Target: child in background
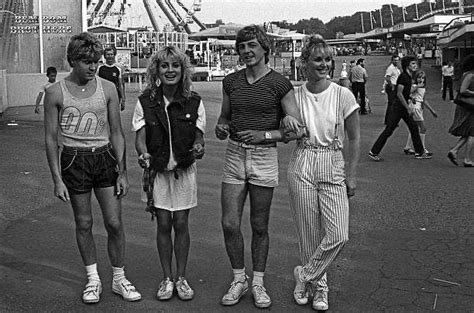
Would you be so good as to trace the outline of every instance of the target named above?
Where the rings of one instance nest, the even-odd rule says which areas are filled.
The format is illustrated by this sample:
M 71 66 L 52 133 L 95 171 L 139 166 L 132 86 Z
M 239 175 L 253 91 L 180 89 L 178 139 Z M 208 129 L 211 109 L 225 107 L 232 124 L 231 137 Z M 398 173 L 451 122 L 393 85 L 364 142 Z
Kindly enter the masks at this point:
M 432 114 L 436 119 L 438 115 L 435 110 L 429 105 L 428 101 L 424 99 L 425 94 L 426 90 L 426 76 L 425 72 L 420 70 L 415 73 L 414 77 L 416 84 L 413 84 L 411 91 L 409 105 L 412 115 L 413 120 L 418 124 L 419 130 L 422 143 L 425 148 L 425 153 L 431 155 L 433 154 L 427 150 L 425 145 L 426 127 L 425 122 L 424 124 L 423 109 L 426 107 Z M 415 154 L 412 141 L 410 134 L 409 133 L 406 145 L 404 149 L 405 154 Z
M 37 114 L 41 113 L 40 112 L 39 107 L 45 91 L 48 87 L 55 83 L 57 75 L 57 70 L 56 68 L 51 66 L 47 68 L 47 72 L 46 75 L 48 78 L 48 82 L 42 86 L 40 91 L 37 97 L 34 112 Z

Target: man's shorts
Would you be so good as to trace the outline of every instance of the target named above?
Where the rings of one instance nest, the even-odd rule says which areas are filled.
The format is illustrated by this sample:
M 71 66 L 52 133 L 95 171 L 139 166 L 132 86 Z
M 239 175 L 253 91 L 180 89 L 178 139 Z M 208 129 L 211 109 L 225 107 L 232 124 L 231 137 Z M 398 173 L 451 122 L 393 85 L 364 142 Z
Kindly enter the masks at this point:
M 230 184 L 241 184 L 248 183 L 259 186 L 266 187 L 274 187 L 278 186 L 278 178 L 279 174 L 278 165 L 278 153 L 276 143 L 257 145 L 249 145 L 229 139 L 227 147 L 225 160 L 223 168 L 223 182 Z
M 61 155 L 61 171 L 62 179 L 70 193 L 77 194 L 87 193 L 96 188 L 103 188 L 115 186 L 118 175 L 118 165 L 111 144 L 96 148 L 82 148 L 64 146 Z

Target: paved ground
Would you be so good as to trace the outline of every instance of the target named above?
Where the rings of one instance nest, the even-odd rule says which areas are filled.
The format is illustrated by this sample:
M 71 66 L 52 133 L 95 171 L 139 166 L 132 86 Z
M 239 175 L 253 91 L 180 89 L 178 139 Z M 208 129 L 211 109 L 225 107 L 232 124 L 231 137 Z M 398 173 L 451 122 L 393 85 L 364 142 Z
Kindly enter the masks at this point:
M 192 302 L 181 302 L 175 298 L 167 302 L 158 302 L 154 297 L 161 275 L 155 244 L 155 228 L 139 199 L 140 175 L 133 146 L 134 135 L 130 129 L 130 120 L 138 92 L 129 92 L 127 109 L 122 116 L 127 139 L 129 176 L 132 187 L 123 203 L 127 242 L 127 274 L 144 296 L 138 303 L 126 303 L 110 291 L 111 275 L 106 252 L 106 237 L 100 214 L 95 203 L 95 229 L 99 268 L 105 287 L 101 302 L 96 305 L 81 304 L 80 297 L 84 283 L 84 272 L 75 243 L 71 208 L 53 197 L 52 185 L 44 150 L 42 116 L 33 114 L 33 106 L 8 109 L 0 121 L 0 272 L 2 282 L 0 286 L 0 312 L 63 312 L 67 311 L 128 312 L 258 312 L 248 295 L 237 306 L 226 308 L 219 305 L 219 299 L 231 278 L 230 266 L 225 253 L 220 225 L 220 175 L 225 144 L 214 139 L 213 130 L 220 107 L 221 83 L 215 82 L 194 84 L 205 100 L 208 118 L 206 157 L 199 163 L 199 207 L 193 210 L 190 218 L 192 242 L 187 277 L 197 294 Z M 367 67 L 370 77 L 368 88 L 373 114 L 362 117 L 362 153 L 359 169 L 359 182 L 357 194 L 351 201 L 350 241 L 329 271 L 331 312 L 474 312 L 474 290 L 473 169 L 452 166 L 444 155 L 456 139 L 447 133 L 455 106 L 440 99 L 440 75 L 436 69 L 425 63 L 424 69 L 428 72 L 428 99 L 441 116 L 437 119 L 426 116 L 428 126 L 427 147 L 435 153 L 432 160 L 415 160 L 402 154 L 407 132 L 402 124 L 382 152 L 386 162 L 375 163 L 367 159 L 366 153 L 381 130 L 385 108 L 385 95 L 380 94 L 384 67 L 390 62 L 388 57 L 367 58 Z M 298 262 L 298 249 L 294 226 L 288 204 L 285 171 L 293 144 L 281 145 L 281 186 L 277 188 L 272 209 L 270 233 L 271 245 L 265 282 L 274 302 L 269 312 L 311 312 L 310 306 L 298 307 L 292 300 L 292 269 Z M 250 240 L 247 208 L 243 225 L 248 253 Z M 251 268 L 250 257 L 246 255 L 247 268 Z

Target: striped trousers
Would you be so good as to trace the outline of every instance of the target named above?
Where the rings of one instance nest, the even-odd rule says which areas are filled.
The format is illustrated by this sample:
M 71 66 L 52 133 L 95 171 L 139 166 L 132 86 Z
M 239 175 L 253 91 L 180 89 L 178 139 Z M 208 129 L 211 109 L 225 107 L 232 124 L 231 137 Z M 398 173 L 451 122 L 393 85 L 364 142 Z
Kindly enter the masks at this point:
M 317 290 L 328 290 L 326 271 L 328 267 L 337 256 L 348 240 L 349 224 L 349 206 L 345 182 L 344 161 L 341 149 L 337 150 L 302 146 L 298 145 L 293 152 L 288 168 L 288 179 L 290 204 L 296 225 L 299 242 L 300 257 L 303 267 L 301 274 L 301 279 L 314 285 Z

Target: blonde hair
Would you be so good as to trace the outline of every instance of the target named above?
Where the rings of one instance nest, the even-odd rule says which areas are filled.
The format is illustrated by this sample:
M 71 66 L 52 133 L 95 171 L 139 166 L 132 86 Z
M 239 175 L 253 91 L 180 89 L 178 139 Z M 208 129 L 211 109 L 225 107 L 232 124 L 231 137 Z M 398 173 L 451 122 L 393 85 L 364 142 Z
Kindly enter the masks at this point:
M 156 83 L 159 78 L 159 69 L 160 63 L 164 61 L 169 58 L 172 58 L 176 60 L 180 63 L 182 71 L 182 76 L 180 80 L 177 93 L 186 98 L 190 96 L 191 92 L 192 78 L 192 67 L 188 56 L 178 48 L 174 46 L 166 46 L 161 49 L 154 54 L 151 58 L 150 64 L 147 66 L 146 88 L 152 90 L 156 87 Z
M 300 58 L 302 62 L 306 63 L 309 59 L 312 53 L 318 50 L 323 52 L 327 54 L 332 60 L 334 56 L 333 50 L 326 42 L 322 36 L 318 34 L 314 34 L 316 35 L 311 35 L 304 38 L 303 41 L 304 45 L 302 49 Z

